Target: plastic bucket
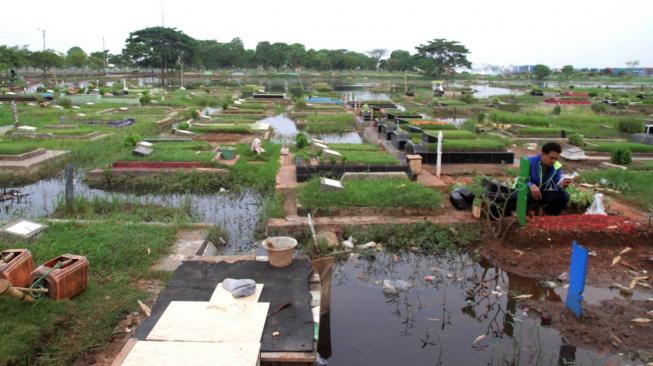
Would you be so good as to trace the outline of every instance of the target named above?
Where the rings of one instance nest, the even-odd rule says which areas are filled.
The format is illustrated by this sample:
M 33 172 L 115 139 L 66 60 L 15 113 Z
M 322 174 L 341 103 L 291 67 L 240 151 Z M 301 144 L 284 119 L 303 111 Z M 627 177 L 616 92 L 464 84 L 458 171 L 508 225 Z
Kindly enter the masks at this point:
M 280 268 L 289 266 L 293 260 L 294 249 L 297 245 L 297 241 L 293 238 L 289 237 L 270 237 L 262 241 L 262 247 L 266 249 L 268 253 L 268 257 L 270 265 Z
M 220 149 L 220 151 L 221 155 L 224 160 L 230 160 L 234 159 L 235 155 L 235 150 L 234 148 L 224 147 Z

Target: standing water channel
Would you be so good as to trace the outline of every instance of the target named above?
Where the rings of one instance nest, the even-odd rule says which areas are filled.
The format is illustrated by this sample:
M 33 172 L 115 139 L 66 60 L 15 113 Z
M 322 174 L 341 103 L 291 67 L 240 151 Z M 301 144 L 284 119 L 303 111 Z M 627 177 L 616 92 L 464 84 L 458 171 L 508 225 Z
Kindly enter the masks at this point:
M 535 299 L 551 298 L 553 290 L 536 287 L 535 281 L 510 274 L 474 260 L 468 255 L 449 257 L 404 253 L 399 257 L 382 252 L 371 255 L 352 255 L 347 259 L 336 262 L 332 282 L 331 313 L 322 317 L 319 350 L 330 366 L 355 365 L 601 365 L 614 360 L 618 356 L 602 356 L 595 352 L 575 347 L 566 343 L 555 329 L 540 325 L 540 320 L 526 314 L 525 309 L 508 295 L 513 291 L 530 291 Z M 412 284 L 412 289 L 395 297 L 384 294 L 382 288 L 384 279 L 403 280 Z M 425 280 L 426 275 L 434 277 L 432 281 Z

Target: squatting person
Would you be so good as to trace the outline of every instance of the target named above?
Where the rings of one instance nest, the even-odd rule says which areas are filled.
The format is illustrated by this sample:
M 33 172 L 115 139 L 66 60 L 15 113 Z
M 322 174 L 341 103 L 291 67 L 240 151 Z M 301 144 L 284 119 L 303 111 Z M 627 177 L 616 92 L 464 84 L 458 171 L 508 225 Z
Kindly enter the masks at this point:
M 559 161 L 559 157 L 561 153 L 561 145 L 555 142 L 548 142 L 542 146 L 540 154 L 535 156 L 529 157 L 530 167 L 528 199 L 528 205 L 531 206 L 535 203 L 540 205 L 546 215 L 559 215 L 569 202 L 569 195 L 565 190 L 571 182 L 570 178 L 562 179 L 563 174 L 561 169 L 562 165 Z

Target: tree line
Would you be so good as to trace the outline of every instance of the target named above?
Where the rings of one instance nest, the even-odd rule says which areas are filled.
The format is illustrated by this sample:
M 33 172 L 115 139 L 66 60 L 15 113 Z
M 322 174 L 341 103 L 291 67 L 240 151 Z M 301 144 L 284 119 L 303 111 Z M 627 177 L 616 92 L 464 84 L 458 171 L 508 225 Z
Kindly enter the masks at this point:
M 104 70 L 108 67 L 159 69 L 162 73 L 182 67 L 209 70 L 229 68 L 257 68 L 333 70 L 366 70 L 411 71 L 415 70 L 434 75 L 445 75 L 453 72 L 456 67 L 471 67 L 471 63 L 467 60 L 468 49 L 460 43 L 443 39 L 435 39 L 416 47 L 416 52 L 412 54 L 405 50 L 396 50 L 389 52 L 384 49 L 374 49 L 364 53 L 343 49 L 307 49 L 302 43 L 259 42 L 254 49 L 246 49 L 240 38 L 235 38 L 228 42 L 219 42 L 215 40 L 197 40 L 175 28 L 151 27 L 131 32 L 121 53 L 113 55 L 107 51 L 86 52 L 81 48 L 76 46 L 71 48 L 65 53 L 49 50 L 31 52 L 24 46 L 0 46 L 0 70 L 7 71 L 24 67 L 33 67 L 42 69 L 44 74 L 52 68 L 62 68 Z

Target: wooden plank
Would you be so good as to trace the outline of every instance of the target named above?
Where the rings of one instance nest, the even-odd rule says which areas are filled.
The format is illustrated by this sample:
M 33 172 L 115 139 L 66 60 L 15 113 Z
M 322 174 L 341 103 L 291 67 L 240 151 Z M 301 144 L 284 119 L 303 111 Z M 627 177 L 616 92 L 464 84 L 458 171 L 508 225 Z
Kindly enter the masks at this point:
M 300 363 L 312 363 L 316 362 L 317 357 L 315 352 L 261 352 L 260 356 L 261 358 L 261 362 Z
M 236 298 L 232 295 L 232 293 L 224 289 L 221 281 L 218 285 L 213 293 L 209 302 L 212 303 L 228 304 L 231 303 L 255 303 L 259 300 L 264 284 L 256 284 L 256 288 L 255 292 L 251 295 L 246 297 Z
M 239 342 L 260 343 L 269 308 L 269 303 L 247 303 L 215 304 L 207 302 L 172 301 L 148 335 L 146 340 L 179 341 L 204 342 Z
M 333 272 L 334 257 L 332 256 L 316 259 L 311 262 L 314 271 L 319 274 L 321 282 L 321 293 L 320 300 L 321 298 L 320 310 L 322 314 L 330 312 L 331 287 L 331 283 Z
M 137 342 L 137 338 L 130 338 L 123 347 L 120 352 L 117 356 L 112 363 L 112 366 L 118 366 L 122 365 L 125 359 L 129 354 Z
M 172 366 L 190 364 L 197 366 L 255 366 L 259 364 L 260 343 L 221 343 L 199 342 L 172 342 L 138 341 L 134 346 L 121 366 Z

